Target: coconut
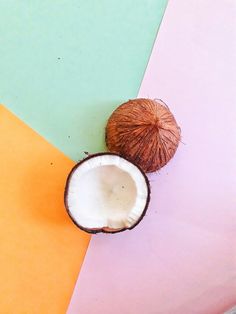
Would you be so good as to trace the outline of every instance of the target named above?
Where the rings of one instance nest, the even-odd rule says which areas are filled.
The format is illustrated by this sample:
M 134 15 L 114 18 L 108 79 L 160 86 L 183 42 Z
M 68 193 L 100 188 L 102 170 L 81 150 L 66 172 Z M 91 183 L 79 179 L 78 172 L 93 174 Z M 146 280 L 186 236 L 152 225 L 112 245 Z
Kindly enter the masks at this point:
M 152 172 L 158 170 L 165 165 L 174 155 L 180 142 L 181 132 L 172 113 L 164 102 L 160 100 L 154 100 L 141 98 L 139 99 L 129 100 L 129 101 L 119 106 L 112 114 L 108 121 L 106 128 L 106 143 L 109 151 L 117 153 L 131 161 L 140 167 L 146 172 Z
M 89 156 L 77 164 L 71 171 L 67 179 L 65 191 L 65 204 L 68 214 L 76 225 L 83 230 L 89 233 L 96 233 L 101 232 L 110 233 L 114 233 L 134 228 L 143 218 L 148 207 L 150 196 L 149 182 L 145 174 L 138 166 L 116 154 L 110 153 L 99 153 Z

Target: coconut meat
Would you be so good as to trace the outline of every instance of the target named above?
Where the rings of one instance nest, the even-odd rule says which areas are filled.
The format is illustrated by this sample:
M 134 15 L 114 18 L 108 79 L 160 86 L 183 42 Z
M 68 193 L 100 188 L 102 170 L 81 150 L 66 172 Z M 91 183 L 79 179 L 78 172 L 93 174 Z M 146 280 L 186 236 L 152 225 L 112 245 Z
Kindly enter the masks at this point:
M 110 154 L 104 154 L 95 156 L 84 161 L 75 168 L 71 174 L 68 182 L 67 193 L 67 205 L 69 213 L 75 222 L 83 228 L 92 229 L 120 229 L 132 227 L 140 218 L 147 204 L 148 192 L 148 188 L 147 183 L 143 174 L 134 164 L 119 156 Z

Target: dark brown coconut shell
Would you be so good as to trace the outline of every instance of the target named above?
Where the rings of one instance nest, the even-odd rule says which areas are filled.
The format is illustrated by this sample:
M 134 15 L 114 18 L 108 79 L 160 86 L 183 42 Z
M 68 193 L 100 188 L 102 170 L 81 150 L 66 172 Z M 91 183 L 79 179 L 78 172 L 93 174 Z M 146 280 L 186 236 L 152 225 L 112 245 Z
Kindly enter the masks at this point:
M 119 106 L 112 114 L 108 121 L 106 128 L 106 143 L 109 151 L 117 153 L 131 161 L 147 172 L 153 172 L 158 170 L 165 165 L 175 154 L 181 138 L 181 131 L 173 115 L 165 103 L 160 100 L 154 100 L 141 98 L 139 99 L 129 100 L 129 101 Z
M 151 195 L 150 185 L 149 181 L 146 175 L 140 167 L 136 165 L 135 166 L 139 169 L 143 176 L 145 180 L 147 188 L 148 193 L 147 196 L 146 204 L 143 210 L 142 214 L 136 223 L 129 228 L 115 229 L 107 228 L 107 227 L 95 229 L 86 228 L 81 225 L 77 222 L 75 220 L 71 212 L 70 211 L 68 204 L 68 189 L 71 178 L 75 170 L 83 163 L 92 158 L 104 155 L 112 155 L 121 157 L 125 159 L 130 162 L 131 161 L 123 157 L 118 154 L 109 152 L 105 152 L 103 153 L 98 153 L 90 155 L 79 162 L 73 167 L 69 174 L 67 178 L 66 183 L 64 194 L 64 202 L 66 210 L 69 216 L 75 225 L 84 231 L 91 234 L 102 233 L 107 233 L 112 234 L 121 232 L 135 228 L 141 221 L 145 215 L 147 211 L 150 201 L 150 193 Z

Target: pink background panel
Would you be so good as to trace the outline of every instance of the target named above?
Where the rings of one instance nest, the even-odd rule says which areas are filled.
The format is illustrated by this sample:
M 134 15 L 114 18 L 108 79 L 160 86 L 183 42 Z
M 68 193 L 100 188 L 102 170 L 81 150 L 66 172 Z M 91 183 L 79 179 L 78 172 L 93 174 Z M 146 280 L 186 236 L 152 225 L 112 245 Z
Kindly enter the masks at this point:
M 151 206 L 144 220 L 135 230 L 115 235 L 99 235 L 93 237 L 68 310 L 69 314 L 93 314 L 97 313 L 112 314 L 181 314 L 185 313 L 198 314 L 219 314 L 236 303 L 236 242 L 236 80 L 236 2 L 232 0 L 171 0 L 168 5 L 139 93 L 139 97 L 161 98 L 169 105 L 182 129 L 182 142 L 174 159 L 158 173 L 150 176 L 152 191 Z

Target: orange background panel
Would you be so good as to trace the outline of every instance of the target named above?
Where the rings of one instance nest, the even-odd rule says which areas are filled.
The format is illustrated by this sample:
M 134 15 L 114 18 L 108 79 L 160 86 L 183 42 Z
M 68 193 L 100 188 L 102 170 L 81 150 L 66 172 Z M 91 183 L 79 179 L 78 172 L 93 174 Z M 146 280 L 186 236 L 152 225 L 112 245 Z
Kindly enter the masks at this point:
M 63 194 L 66 177 L 74 163 L 70 160 L 2 106 L 0 106 L 0 253 L 0 313 L 9 314 L 15 313 L 20 314 L 48 313 L 53 314 L 65 313 L 89 242 L 90 236 L 76 228 L 66 214 L 63 202 Z

